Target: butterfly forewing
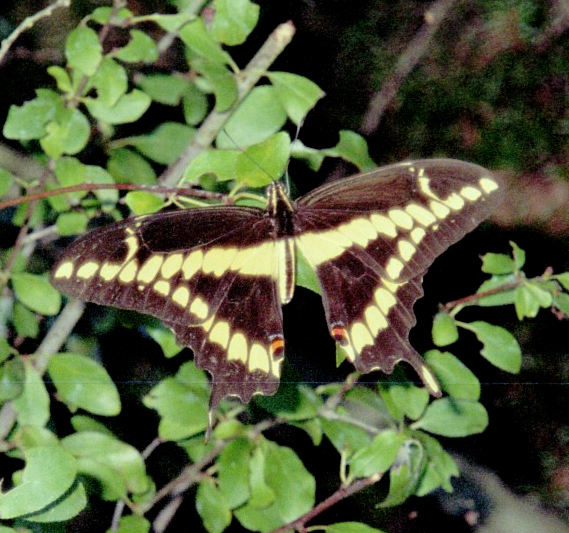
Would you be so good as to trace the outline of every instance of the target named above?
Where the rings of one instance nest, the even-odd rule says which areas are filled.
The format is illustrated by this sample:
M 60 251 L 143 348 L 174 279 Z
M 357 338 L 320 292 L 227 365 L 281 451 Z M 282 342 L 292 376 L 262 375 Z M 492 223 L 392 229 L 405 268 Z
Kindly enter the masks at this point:
M 271 394 L 277 389 L 284 348 L 281 305 L 289 301 L 294 284 L 294 247 L 298 247 L 315 270 L 321 286 L 330 334 L 341 344 L 358 370 L 366 372 L 377 368 L 389 373 L 398 361 L 406 361 L 414 367 L 433 394 L 440 393 L 436 380 L 407 339 L 416 320 L 412 306 L 422 295 L 422 276 L 436 257 L 490 214 L 501 199 L 501 186 L 484 168 L 454 160 L 425 160 L 394 165 L 325 185 L 291 203 L 279 183 L 269 185 L 267 210 L 231 207 L 195 209 L 138 217 L 110 225 L 84 236 L 67 249 L 52 271 L 52 283 L 65 293 L 93 302 L 141 311 L 158 317 L 174 330 L 180 343 L 193 349 L 197 365 L 212 373 L 212 408 L 226 395 L 235 395 L 248 402 L 254 393 Z
M 157 215 L 137 217 L 93 231 L 71 245 L 52 270 L 52 283 L 63 292 L 88 301 L 149 313 L 161 319 L 174 330 L 180 343 L 193 349 L 197 365 L 213 375 L 212 406 L 225 396 L 234 395 L 247 402 L 255 392 L 270 394 L 276 391 L 283 356 L 282 313 L 276 290 L 277 264 L 272 222 L 261 210 L 222 207 L 171 212 Z

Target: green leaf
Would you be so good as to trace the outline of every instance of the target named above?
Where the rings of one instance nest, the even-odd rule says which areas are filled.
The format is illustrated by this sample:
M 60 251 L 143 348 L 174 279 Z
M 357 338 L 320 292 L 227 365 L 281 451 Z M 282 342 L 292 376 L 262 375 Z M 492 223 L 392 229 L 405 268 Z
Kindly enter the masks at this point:
M 49 359 L 48 371 L 58 392 L 58 396 L 73 411 L 80 408 L 97 415 L 112 416 L 119 414 L 121 407 L 118 391 L 106 370 L 95 361 L 84 356 L 67 353 L 54 355 Z
M 193 21 L 186 24 L 179 30 L 178 34 L 181 40 L 197 55 L 208 59 L 213 62 L 231 64 L 233 63 L 231 57 L 222 49 L 220 45 L 212 36 L 208 31 L 202 18 L 198 18 Z
M 109 159 L 107 163 L 107 170 L 112 176 L 117 183 L 129 183 L 139 185 L 154 185 L 156 182 L 156 174 L 151 164 L 143 157 L 132 150 L 121 148 L 112 151 Z
M 147 333 L 160 345 L 165 357 L 169 358 L 173 357 L 182 351 L 184 347 L 177 344 L 175 335 L 172 330 L 161 327 L 153 327 L 147 326 L 146 329 Z
M 292 122 L 298 126 L 300 125 L 308 113 L 324 95 L 324 92 L 312 81 L 302 76 L 286 72 L 271 72 L 266 73 L 275 89 L 278 97 Z
M 133 145 L 135 147 L 146 156 L 155 162 L 167 165 L 175 161 L 193 137 L 195 130 L 188 126 L 180 123 L 164 122 L 149 134 L 123 139 L 123 142 Z
M 5 169 L 0 167 L 0 198 L 9 190 L 12 185 L 14 181 L 14 176 L 9 171 Z
M 553 296 L 553 305 L 567 316 L 569 317 L 569 294 L 565 293 L 559 293 Z
M 520 270 L 523 266 L 525 264 L 525 260 L 526 256 L 525 251 L 518 247 L 517 244 L 510 240 L 510 244 L 513 250 L 513 254 L 515 265 L 517 270 Z
M 349 457 L 353 453 L 369 444 L 372 439 L 368 432 L 361 428 L 340 420 L 329 420 L 322 418 L 321 420 L 324 433 L 338 451 L 345 454 Z
M 140 75 L 137 79 L 137 83 L 142 89 L 147 94 L 155 101 L 162 104 L 172 106 L 176 106 L 180 103 L 182 96 L 186 91 L 190 84 L 189 80 L 173 75 L 159 74 L 147 75 L 149 76 Z
M 97 71 L 91 80 L 92 84 L 97 90 L 97 99 L 108 107 L 113 107 L 128 90 L 128 78 L 125 69 L 111 58 L 105 57 L 101 63 Z
M 3 338 L 0 338 L 0 363 L 4 362 L 7 359 L 16 351 L 11 349 L 11 347 L 7 340 Z
M 352 131 L 347 130 L 343 130 L 339 132 L 340 138 L 339 142 L 334 148 L 323 150 L 323 153 L 331 157 L 339 157 L 357 166 L 360 170 L 365 171 L 373 170 L 377 166 L 370 156 L 368 150 L 367 142 L 362 136 Z
M 10 519 L 39 511 L 59 498 L 70 488 L 75 479 L 77 472 L 77 463 L 71 454 L 59 446 L 39 446 L 24 451 L 26 462 L 22 475 L 22 481 L 19 485 L 0 496 L 0 516 L 4 519 Z
M 128 493 L 143 494 L 149 490 L 151 484 L 146 474 L 144 460 L 139 452 L 133 447 L 109 435 L 92 431 L 86 431 L 69 435 L 61 440 L 62 446 L 76 458 L 79 471 L 100 481 L 103 486 L 103 498 L 107 500 L 114 500 L 127 497 Z
M 204 526 L 209 533 L 222 533 L 230 523 L 232 517 L 231 512 L 224 499 L 222 494 L 216 486 L 213 480 L 209 478 L 205 478 L 199 484 L 196 496 L 196 508 L 203 522 Z
M 76 69 L 86 76 L 90 76 L 94 75 L 102 59 L 102 47 L 96 32 L 90 28 L 82 26 L 78 26 L 70 32 L 66 40 L 65 53 L 69 67 Z
M 518 373 L 521 367 L 521 350 L 514 336 L 509 332 L 503 328 L 480 321 L 476 321 L 464 326 L 475 333 L 478 339 L 484 346 L 481 353 L 487 360 L 497 367 L 508 372 L 514 373 Z
M 271 488 L 275 495 L 274 501 L 267 507 L 259 508 L 251 505 L 250 501 L 234 511 L 235 516 L 243 526 L 249 529 L 263 533 L 268 532 L 282 525 L 293 521 L 313 508 L 315 497 L 315 481 L 313 477 L 306 469 L 294 451 L 289 448 L 280 446 L 270 441 L 262 441 L 261 445 L 264 453 L 264 477 L 267 485 Z
M 245 439 L 238 438 L 229 443 L 222 451 L 217 462 L 218 470 L 218 482 L 219 488 L 226 502 L 230 509 L 237 508 L 246 502 L 249 498 L 250 493 L 249 478 L 249 465 L 252 448 L 252 443 Z
M 243 43 L 257 24 L 259 15 L 259 6 L 247 0 L 215 0 L 214 7 L 215 15 L 211 24 L 210 29 L 211 34 L 217 41 L 230 46 L 234 46 Z
M 380 530 L 359 522 L 340 522 L 338 523 L 330 524 L 325 527 L 325 531 L 328 533 L 383 533 L 383 530 Z
M 59 440 L 56 435 L 44 427 L 26 425 L 24 426 L 20 426 L 11 436 L 11 443 L 22 449 L 33 448 L 39 446 L 59 446 Z
M 421 476 L 419 485 L 415 493 L 419 496 L 425 495 L 440 487 L 449 492 L 453 492 L 453 487 L 451 483 L 451 477 L 460 475 L 455 462 L 436 439 L 421 431 L 414 432 L 414 436 L 422 443 L 426 458 L 425 465 Z
M 260 187 L 265 186 L 275 179 L 277 179 L 283 174 L 290 157 L 290 139 L 287 133 L 280 132 L 271 136 L 262 142 L 249 146 L 245 151 L 237 160 L 236 170 L 239 182 L 252 187 Z
M 45 125 L 52 120 L 63 108 L 62 102 L 58 94 L 53 91 L 46 89 L 38 89 L 36 92 L 37 96 L 32 100 L 26 102 L 21 106 L 11 105 L 3 129 L 3 134 L 6 138 L 24 141 L 35 139 L 39 139 L 45 135 Z
M 515 265 L 514 261 L 511 257 L 504 254 L 488 253 L 482 256 L 482 265 L 481 270 L 486 273 L 497 275 L 511 273 L 515 271 Z
M 59 215 L 56 221 L 56 225 L 59 235 L 64 236 L 69 236 L 84 233 L 87 227 L 88 221 L 89 220 L 85 213 L 81 212 L 66 212 Z
M 145 17 L 146 19 L 151 20 L 155 22 L 163 29 L 168 32 L 176 32 L 183 26 L 190 21 L 196 19 L 195 15 L 192 15 L 188 13 L 182 13 L 167 15 L 154 13 Z
M 249 482 L 251 494 L 247 505 L 253 508 L 262 509 L 266 508 L 274 502 L 276 498 L 274 490 L 267 484 L 266 477 L 266 450 L 261 447 L 257 447 L 252 453 L 249 462 L 249 469 L 250 475 Z
M 126 194 L 125 201 L 126 204 L 134 214 L 138 215 L 155 213 L 161 210 L 165 206 L 165 202 L 161 197 L 146 191 L 132 191 Z
M 433 343 L 437 346 L 446 346 L 452 344 L 458 340 L 458 329 L 454 317 L 445 312 L 438 312 L 434 319 L 432 331 L 432 335 Z
M 404 415 L 413 420 L 417 419 L 424 412 L 429 400 L 429 394 L 427 389 L 416 387 L 412 385 L 404 385 L 390 384 L 382 393 L 382 397 L 393 414 L 395 418 L 399 419 Z M 396 405 L 397 413 L 391 408 Z
M 19 302 L 17 300 L 14 304 L 12 321 L 16 330 L 17 334 L 25 338 L 36 338 L 39 333 L 39 317 L 33 312 Z
M 235 78 L 224 64 L 215 62 L 200 58 L 191 61 L 191 65 L 195 71 L 199 73 L 205 78 L 206 86 L 202 89 L 207 92 L 213 92 L 215 96 L 215 111 L 220 112 L 226 112 L 235 102 L 238 95 L 238 91 Z M 204 85 L 204 79 L 196 81 L 200 86 Z
M 89 15 L 90 19 L 101 25 L 109 23 L 120 26 L 123 26 L 125 21 L 132 18 L 134 16 L 132 12 L 126 8 L 121 8 L 117 11 L 112 7 L 101 7 L 97 8 Z
M 368 477 L 374 474 L 386 472 L 391 466 L 395 460 L 399 450 L 406 438 L 403 434 L 399 433 L 392 429 L 388 429 L 378 434 L 367 446 L 356 451 L 349 462 L 350 468 L 350 475 L 357 478 Z
M 35 312 L 51 316 L 59 312 L 61 305 L 61 296 L 59 292 L 51 286 L 47 278 L 37 275 L 23 272 L 21 273 L 14 273 L 11 278 L 12 285 L 19 301 Z
M 420 429 L 446 437 L 465 437 L 474 434 L 483 432 L 486 428 L 488 424 L 488 414 L 482 403 L 465 400 L 446 397 L 434 401 L 428 406 L 422 418 L 412 424 L 413 429 Z
M 59 66 L 51 65 L 47 69 L 48 74 L 52 76 L 55 80 L 57 84 L 59 90 L 65 93 L 70 92 L 72 88 L 71 80 L 67 71 L 63 68 Z
M 312 388 L 304 385 L 287 386 L 287 384 L 283 384 L 276 396 L 261 396 L 255 401 L 258 405 L 275 416 L 290 421 L 296 421 L 308 419 L 315 417 L 318 413 L 323 403 L 320 395 L 316 394 Z
M 515 308 L 518 319 L 521 320 L 526 317 L 535 318 L 541 308 L 547 308 L 551 306 L 552 302 L 552 296 L 550 292 L 541 288 L 538 284 L 534 282 L 526 281 L 523 286 L 518 286 L 515 290 Z
M 112 531 L 112 533 L 149 533 L 151 530 L 151 524 L 145 517 L 138 515 L 134 514 L 130 515 L 122 516 L 119 523 L 118 529 Z
M 71 423 L 76 432 L 94 431 L 109 435 L 113 435 L 111 431 L 102 423 L 86 415 L 74 415 L 71 419 Z
M 462 362 L 449 352 L 441 352 L 437 350 L 429 350 L 424 356 L 425 361 L 435 374 L 441 385 L 442 389 L 446 391 L 450 396 L 461 399 L 476 401 L 479 399 L 481 389 L 479 381 L 469 368 L 465 366 Z
M 59 114 L 57 120 L 49 122 L 46 126 L 46 135 L 40 139 L 40 144 L 47 155 L 53 158 L 57 158 L 64 154 L 68 154 L 72 155 L 80 152 L 87 144 L 90 134 L 90 126 L 86 117 L 77 109 L 66 109 Z
M 113 52 L 114 57 L 125 62 L 135 63 L 136 62 L 151 63 L 155 62 L 159 56 L 158 48 L 153 39 L 144 32 L 136 29 L 130 29 L 130 40 L 127 45 Z
M 143 92 L 137 89 L 133 89 L 130 93 L 123 94 L 119 99 L 114 106 L 108 106 L 103 100 L 88 97 L 84 98 L 84 102 L 87 108 L 93 117 L 102 122 L 109 124 L 122 124 L 135 122 L 146 112 L 151 103 L 151 98 Z
M 272 86 L 258 86 L 253 89 L 241 103 L 226 123 L 224 130 L 219 133 L 216 139 L 216 147 L 228 149 L 237 147 L 245 147 L 263 141 L 281 129 L 287 118 L 286 112 Z
M 4 361 L 0 367 L 0 404 L 4 404 L 5 402 L 18 396 L 23 392 L 25 375 L 25 368 L 21 357 L 16 357 L 8 361 Z
M 569 291 L 569 272 L 565 272 L 560 274 L 552 276 L 552 278 L 558 280 L 561 284 L 565 290 Z
M 323 151 L 305 146 L 299 139 L 295 139 L 291 144 L 291 157 L 304 161 L 311 170 L 315 172 L 319 170 L 325 157 Z
M 70 493 L 65 495 L 65 497 L 53 505 L 50 505 L 46 511 L 26 517 L 27 521 L 38 523 L 63 522 L 71 519 L 79 514 L 87 506 L 87 498 L 85 488 L 82 483 L 77 483 L 72 489 Z
M 197 88 L 195 84 L 190 84 L 183 95 L 182 102 L 184 117 L 187 124 L 196 125 L 202 122 L 208 111 L 208 103 L 206 95 Z M 235 84 L 233 81 L 233 85 L 235 88 Z
M 143 402 L 147 407 L 157 410 L 161 417 L 159 428 L 159 434 L 163 440 L 178 440 L 192 436 L 205 431 L 208 425 L 209 397 L 209 387 L 207 378 L 204 372 L 195 368 L 194 363 L 185 363 L 180 368 L 175 378 L 165 378 L 144 397 Z
M 407 440 L 401 448 L 396 463 L 391 467 L 389 478 L 389 492 L 386 498 L 379 506 L 380 508 L 399 505 L 405 501 L 414 492 L 421 476 L 424 455 L 424 451 L 420 442 Z
M 74 158 L 68 157 L 58 159 L 54 171 L 57 178 L 62 186 L 68 186 L 86 183 L 99 184 L 107 184 L 112 185 L 114 182 L 110 174 L 100 167 L 92 165 L 84 165 Z M 114 208 L 119 196 L 118 190 L 114 189 L 101 189 L 94 192 L 103 205 L 104 209 L 110 211 Z M 86 195 L 88 191 L 79 191 L 75 193 L 67 193 L 73 198 L 80 199 Z
M 298 247 L 296 253 L 296 285 L 306 288 L 316 293 L 321 295 L 321 290 L 317 275 L 313 267 L 308 262 Z
M 213 174 L 217 177 L 218 181 L 232 181 L 237 179 L 237 175 L 236 170 L 237 166 L 237 162 L 242 155 L 242 153 L 236 150 L 224 150 L 210 149 L 202 152 L 195 157 L 187 168 L 184 174 L 183 182 L 192 183 L 196 183 L 205 174 Z

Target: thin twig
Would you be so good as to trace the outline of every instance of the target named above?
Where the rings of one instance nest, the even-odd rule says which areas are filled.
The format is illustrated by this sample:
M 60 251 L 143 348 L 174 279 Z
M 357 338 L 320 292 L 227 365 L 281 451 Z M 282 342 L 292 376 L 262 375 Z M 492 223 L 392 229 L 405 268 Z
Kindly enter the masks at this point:
M 380 90 L 372 99 L 364 118 L 362 129 L 363 134 L 368 135 L 376 130 L 383 114 L 395 96 L 400 86 L 426 52 L 436 32 L 450 9 L 456 0 L 437 0 L 424 14 L 425 23 L 400 56 L 396 66 L 390 77 L 385 82 Z
M 163 36 L 162 36 L 157 44 L 159 54 L 161 54 L 167 50 L 172 44 L 177 35 L 178 30 L 168 32 Z M 205 4 L 206 0 L 191 0 L 188 5 L 185 9 L 179 12 L 179 14 L 197 15 L 201 8 Z
M 347 486 L 343 486 L 304 515 L 292 522 L 273 530 L 271 533 L 285 533 L 291 530 L 303 531 L 304 527 L 307 522 L 339 502 L 340 501 L 358 492 L 363 489 L 376 483 L 382 478 L 382 474 L 376 473 L 371 476 L 359 480 Z
M 61 348 L 81 317 L 85 307 L 85 303 L 76 299 L 71 299 L 65 306 L 57 318 L 53 323 L 48 332 L 42 341 L 35 353 L 38 357 L 35 361 L 35 366 L 42 375 L 45 372 L 49 358 L 53 354 L 57 353 Z
M 9 49 L 16 40 L 21 34 L 29 29 L 31 29 L 36 22 L 41 19 L 50 16 L 55 9 L 64 7 L 67 8 L 70 6 L 71 0 L 56 0 L 54 3 L 39 11 L 33 15 L 26 18 L 20 24 L 7 38 L 3 40 L 0 46 L 0 64 L 2 62 Z
M 161 176 L 160 181 L 163 185 L 174 186 L 178 183 L 187 167 L 196 156 L 212 144 L 215 138 L 235 109 L 266 72 L 269 67 L 291 41 L 296 29 L 290 21 L 278 26 L 272 33 L 243 71 L 239 73 L 237 80 L 237 97 L 235 105 L 228 111 L 222 112 L 212 111 L 204 121 L 195 135 L 174 164 Z
M 138 506 L 137 511 L 144 513 L 153 507 L 160 500 L 168 496 L 177 496 L 199 481 L 201 471 L 214 460 L 229 443 L 231 441 L 221 441 L 215 445 L 213 449 L 201 460 L 186 467 L 182 471 L 177 477 L 165 485 L 148 501 Z
M 228 198 L 225 194 L 206 190 L 190 188 L 184 188 L 176 189 L 171 187 L 151 186 L 128 184 L 106 184 L 84 183 L 84 184 L 65 187 L 48 191 L 44 191 L 5 201 L 0 203 L 0 209 L 1 209 L 39 200 L 62 194 L 85 191 L 89 192 L 101 190 L 145 191 L 157 194 L 183 196 L 195 197 L 209 200 L 213 199 L 228 203 Z

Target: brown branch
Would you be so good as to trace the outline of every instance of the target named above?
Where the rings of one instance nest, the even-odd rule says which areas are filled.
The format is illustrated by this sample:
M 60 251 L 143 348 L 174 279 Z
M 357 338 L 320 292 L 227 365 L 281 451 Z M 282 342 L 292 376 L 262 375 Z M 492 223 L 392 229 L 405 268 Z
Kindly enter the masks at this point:
M 226 194 L 191 188 L 177 188 L 157 186 L 146 186 L 130 184 L 100 184 L 86 183 L 84 184 L 65 187 L 48 191 L 44 191 L 5 201 L 0 203 L 0 209 L 48 198 L 57 195 L 83 191 L 112 190 L 139 191 L 145 191 L 158 194 L 183 196 L 183 195 L 197 198 L 221 200 L 225 203 L 230 203 Z
M 402 83 L 426 52 L 436 32 L 445 18 L 447 13 L 456 0 L 436 0 L 424 14 L 425 23 L 421 29 L 408 45 L 401 55 L 391 75 L 385 82 L 380 90 L 372 99 L 364 118 L 361 130 L 364 135 L 368 135 L 376 130 L 383 114 L 395 96 Z
M 291 530 L 303 531 L 307 522 L 339 502 L 361 490 L 376 483 L 382 478 L 382 474 L 376 473 L 371 476 L 359 480 L 347 486 L 343 486 L 308 512 L 296 520 L 274 530 L 270 533 L 285 533 Z
M 229 110 L 222 112 L 212 111 L 204 121 L 191 141 L 181 154 L 175 163 L 168 168 L 160 178 L 160 182 L 164 185 L 173 186 L 179 182 L 185 170 L 194 158 L 205 149 L 211 145 L 215 138 L 235 109 L 256 84 L 274 61 L 291 41 L 296 31 L 291 21 L 278 26 L 272 33 L 243 71 L 240 72 L 237 78 L 237 97 L 235 105 Z
M 168 496 L 176 497 L 200 480 L 201 470 L 211 463 L 231 441 L 221 441 L 215 445 L 213 449 L 201 460 L 186 467 L 182 471 L 177 477 L 165 485 L 148 501 L 143 503 L 136 507 L 137 512 L 144 514 L 156 504 L 160 500 Z
M 448 312 L 461 305 L 474 305 L 483 298 L 510 291 L 516 288 L 522 284 L 524 280 L 517 280 L 505 284 L 498 287 L 477 293 L 454 300 L 441 305 L 439 310 Z

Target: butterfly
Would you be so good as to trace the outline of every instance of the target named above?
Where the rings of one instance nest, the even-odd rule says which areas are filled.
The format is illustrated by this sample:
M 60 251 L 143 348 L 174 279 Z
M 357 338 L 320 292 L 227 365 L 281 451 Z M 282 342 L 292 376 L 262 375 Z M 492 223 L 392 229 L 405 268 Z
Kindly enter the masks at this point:
M 378 369 L 389 374 L 400 360 L 409 363 L 432 394 L 440 396 L 440 388 L 432 372 L 409 343 L 409 332 L 416 322 L 413 305 L 423 295 L 422 280 L 427 269 L 441 253 L 484 220 L 500 204 L 504 188 L 490 172 L 477 165 L 450 159 L 430 159 L 399 163 L 323 185 L 292 202 L 281 183 L 273 182 L 266 189 L 267 208 L 231 206 L 202 207 L 133 217 L 89 232 L 67 248 L 52 269 L 51 283 L 61 291 L 79 299 L 154 315 L 175 332 L 179 344 L 192 348 L 196 365 L 208 371 L 212 378 L 211 409 L 215 408 L 225 396 L 235 396 L 248 403 L 254 394 L 271 395 L 277 390 L 285 351 L 282 308 L 294 295 L 297 254 L 302 254 L 316 274 L 320 286 L 329 332 L 359 372 L 366 373 Z

